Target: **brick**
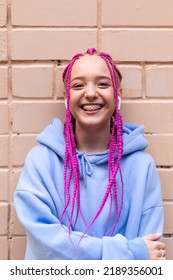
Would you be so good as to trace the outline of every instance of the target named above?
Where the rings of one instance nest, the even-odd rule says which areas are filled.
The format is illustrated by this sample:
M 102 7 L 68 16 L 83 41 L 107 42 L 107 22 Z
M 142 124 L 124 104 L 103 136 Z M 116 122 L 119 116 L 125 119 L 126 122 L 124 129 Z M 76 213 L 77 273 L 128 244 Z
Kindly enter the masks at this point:
M 64 98 L 64 84 L 62 79 L 62 75 L 65 68 L 65 66 L 58 66 L 56 69 L 55 76 L 56 74 L 55 87 L 55 94 L 56 98 Z
M 148 146 L 147 150 L 153 157 L 155 159 L 156 165 L 161 166 L 173 166 L 173 151 L 172 147 L 173 139 L 173 135 L 147 135 L 147 138 L 149 142 L 149 146 Z
M 173 53 L 173 29 L 146 29 L 142 28 L 134 29 L 127 28 L 125 29 L 119 28 L 117 29 L 103 29 L 101 32 L 101 49 L 111 54 L 113 58 L 117 61 L 151 61 L 149 62 L 156 61 L 172 61 Z
M 164 1 L 160 0 L 145 1 L 127 0 L 102 0 L 102 25 L 105 26 L 168 26 L 172 27 L 173 22 L 172 19 L 172 15 L 173 5 L 172 1 L 168 0 Z
M 163 239 L 162 237 L 162 241 L 166 244 L 166 259 L 169 260 L 173 260 L 173 238 L 168 238 L 164 237 Z
M 22 65 L 24 66 L 14 66 L 12 69 L 12 88 L 13 96 L 24 98 L 51 98 L 53 94 L 53 68 L 52 66 L 42 65 L 38 66 L 32 65 L 26 65 L 28 66 Z
M 162 193 L 163 199 L 170 199 L 168 200 L 172 199 L 173 201 L 173 184 L 172 186 L 173 178 L 173 168 L 169 168 L 165 169 L 160 168 L 158 169 L 161 182 L 162 188 Z
M 146 69 L 146 96 L 149 97 L 160 97 L 164 98 L 169 97 L 173 97 L 173 78 L 172 80 L 173 74 L 173 66 L 169 65 L 165 66 L 160 66 L 157 65 L 153 66 L 148 66 Z
M 5 26 L 7 22 L 7 0 L 1 0 L 0 5 L 0 27 Z
M 172 133 L 173 129 L 173 101 L 166 101 L 164 102 L 163 100 L 157 101 L 154 100 L 150 101 L 142 100 L 144 101 L 138 101 L 135 100 L 131 101 L 124 101 L 122 105 L 122 110 L 121 110 L 123 117 L 124 122 L 140 123 L 145 125 L 145 132 L 154 133 Z
M 138 98 L 142 96 L 142 71 L 140 66 L 128 66 L 123 65 L 119 66 L 118 67 L 122 75 L 123 76 L 121 85 L 122 87 L 122 97 L 125 98 Z
M 32 102 L 24 103 L 19 102 L 19 103 L 15 102 L 13 106 L 13 131 L 19 133 L 37 133 L 44 129 L 52 120 L 55 117 L 57 117 L 63 120 L 64 120 L 64 111 L 65 109 L 64 104 L 60 103 L 52 102 L 40 103 L 42 102 L 36 103 Z
M 1 29 L 0 32 L 0 61 L 7 61 L 7 29 Z
M 36 141 L 36 136 L 30 135 L 14 135 L 12 138 L 12 164 L 15 166 L 20 166 L 24 164 L 24 161 L 26 156 L 28 152 L 32 147 L 36 146 L 37 142 Z
M 17 216 L 14 205 L 12 205 L 11 208 L 11 235 L 25 235 L 25 230 L 24 228 L 20 222 Z
M 8 166 L 8 137 L 6 136 L 0 136 L 0 167 L 4 167 Z
M 173 203 L 169 202 L 171 203 L 166 202 L 168 203 L 165 202 L 164 209 L 165 220 L 164 227 L 164 234 L 172 234 L 173 232 L 173 218 L 172 220 L 173 214 Z
M 1 247 L 0 254 L 0 260 L 7 260 L 8 258 L 8 242 L 7 237 L 2 237 L 1 235 L 0 240 L 0 249 Z
M 79 52 L 84 52 L 89 46 L 96 47 L 97 43 L 97 29 L 86 29 L 82 30 L 76 29 L 50 29 L 46 28 L 42 29 L 20 29 L 13 30 L 11 34 L 11 51 L 13 60 L 55 60 L 60 60 L 58 59 L 66 60 L 70 59 L 75 54 Z
M 84 1 L 72 0 L 74 1 L 68 0 L 60 1 L 54 0 L 48 1 L 50 0 L 43 0 L 45 1 L 40 0 L 34 1 L 36 0 L 13 0 L 11 8 L 12 10 L 12 25 L 37 26 L 61 26 L 59 27 L 66 26 L 97 26 L 97 0 L 82 0 Z
M 3 170 L 0 170 L 0 201 L 7 201 L 8 199 L 8 191 L 9 175 L 9 170 L 5 169 L 1 169 Z
M 12 173 L 12 176 L 10 190 L 10 201 L 13 202 L 14 198 L 14 193 L 16 189 L 17 185 L 21 172 L 21 170 L 19 169 L 14 169 Z
M 3 103 L 0 103 L 0 134 L 7 134 L 8 132 L 8 105 Z
M 5 235 L 7 234 L 8 226 L 8 204 L 4 202 L 1 202 L 0 205 L 0 224 L 1 222 L 0 231 L 0 235 Z
M 1 66 L 0 69 L 0 98 L 7 98 L 8 94 L 8 68 L 5 66 Z
M 13 237 L 10 245 L 11 249 L 10 251 L 11 251 L 10 253 L 12 261 L 13 260 L 23 260 L 25 256 L 26 241 L 26 237 Z

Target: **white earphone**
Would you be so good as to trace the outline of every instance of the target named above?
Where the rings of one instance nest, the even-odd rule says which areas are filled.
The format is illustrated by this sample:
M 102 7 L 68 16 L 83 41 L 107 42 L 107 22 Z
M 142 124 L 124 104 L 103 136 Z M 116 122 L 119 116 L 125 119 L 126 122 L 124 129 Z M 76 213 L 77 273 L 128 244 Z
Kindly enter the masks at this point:
M 67 99 L 65 99 L 64 103 L 65 101 L 65 107 L 67 110 Z
M 118 96 L 118 110 L 120 110 L 121 106 L 121 98 L 122 97 Z

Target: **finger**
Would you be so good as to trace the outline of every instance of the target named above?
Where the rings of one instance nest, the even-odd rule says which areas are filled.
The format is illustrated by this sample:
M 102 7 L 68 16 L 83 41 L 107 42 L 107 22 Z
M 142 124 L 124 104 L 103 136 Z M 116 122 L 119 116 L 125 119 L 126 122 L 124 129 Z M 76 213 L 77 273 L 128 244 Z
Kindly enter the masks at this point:
M 166 248 L 166 247 L 165 243 L 161 242 L 157 242 L 157 244 L 156 244 L 158 249 L 159 249 L 162 250 L 160 249 L 165 250 Z
M 150 234 L 146 236 L 142 237 L 145 239 L 152 241 L 158 240 L 161 236 L 161 234 L 159 233 L 157 234 Z
M 166 257 L 166 250 L 160 249 L 159 252 L 159 259 L 162 259 Z

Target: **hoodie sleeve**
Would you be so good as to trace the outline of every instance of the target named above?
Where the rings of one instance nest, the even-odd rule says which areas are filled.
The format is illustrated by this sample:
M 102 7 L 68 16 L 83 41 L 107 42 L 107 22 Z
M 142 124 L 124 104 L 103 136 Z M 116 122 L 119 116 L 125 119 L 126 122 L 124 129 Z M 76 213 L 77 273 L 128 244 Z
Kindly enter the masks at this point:
M 158 173 L 153 159 L 151 158 L 150 162 L 146 179 L 146 184 L 143 202 L 143 208 L 141 218 L 139 233 L 139 236 L 143 236 L 154 233 L 158 233 L 162 234 L 163 232 L 164 220 L 164 212 L 163 210 L 162 199 L 160 181 Z
M 163 210 L 162 199 L 160 181 L 156 167 L 153 158 L 149 156 L 150 160 L 149 161 L 148 170 L 146 178 L 145 187 L 143 198 L 143 202 L 142 204 L 143 206 L 141 215 L 138 233 L 138 237 L 142 237 L 147 235 L 150 234 L 154 234 L 159 233 L 162 237 L 164 222 L 164 212 Z M 148 258 L 148 251 L 146 255 L 146 249 L 142 252 L 140 252 L 139 248 L 137 243 L 139 242 L 140 238 L 136 238 L 134 239 L 129 241 L 129 248 L 133 253 L 135 255 L 139 257 L 140 254 L 143 259 L 144 255 Z M 161 236 L 159 240 L 162 238 Z
M 48 184 L 42 178 L 39 173 L 39 169 L 30 155 L 27 158 L 25 166 L 21 175 L 14 199 L 18 217 L 26 230 L 27 236 L 27 242 L 26 259 L 39 259 L 52 260 L 57 259 L 82 260 L 89 259 L 98 260 L 105 259 L 109 260 L 122 259 L 147 259 L 147 249 L 144 241 L 140 237 L 129 241 L 119 233 L 113 237 L 105 237 L 101 238 L 93 237 L 87 235 L 83 238 L 78 247 L 77 246 L 83 234 L 83 232 L 71 231 L 70 236 L 68 229 L 64 226 L 61 225 L 58 219 L 57 210 L 52 198 L 52 194 L 46 186 Z M 147 214 L 147 208 L 142 217 L 141 228 L 141 233 L 143 232 L 142 228 L 145 228 L 146 223 L 148 227 L 148 218 Z M 151 228 L 154 230 L 154 224 Z M 44 162 L 44 157 L 41 161 Z

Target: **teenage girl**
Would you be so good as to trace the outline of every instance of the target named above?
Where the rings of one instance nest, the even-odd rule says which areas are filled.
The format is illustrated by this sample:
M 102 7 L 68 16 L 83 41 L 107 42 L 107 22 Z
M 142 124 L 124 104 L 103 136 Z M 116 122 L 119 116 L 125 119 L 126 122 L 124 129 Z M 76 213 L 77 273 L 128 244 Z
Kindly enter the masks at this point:
M 143 135 L 143 126 L 132 124 L 123 124 L 119 110 L 121 101 L 121 81 L 122 77 L 120 72 L 110 56 L 103 52 L 97 53 L 95 49 L 90 49 L 84 54 L 76 54 L 67 66 L 63 74 L 63 78 L 65 86 L 66 112 L 66 121 L 64 126 L 58 119 L 54 119 L 50 125 L 37 137 L 39 144 L 29 152 L 15 194 L 15 205 L 19 219 L 26 229 L 27 238 L 26 259 L 92 259 L 96 260 L 107 259 L 112 260 L 117 259 L 121 260 L 125 259 L 138 260 L 146 259 L 155 260 L 166 260 L 165 244 L 161 240 L 163 228 L 163 211 L 160 185 L 157 171 L 153 159 L 145 150 L 147 142 Z

